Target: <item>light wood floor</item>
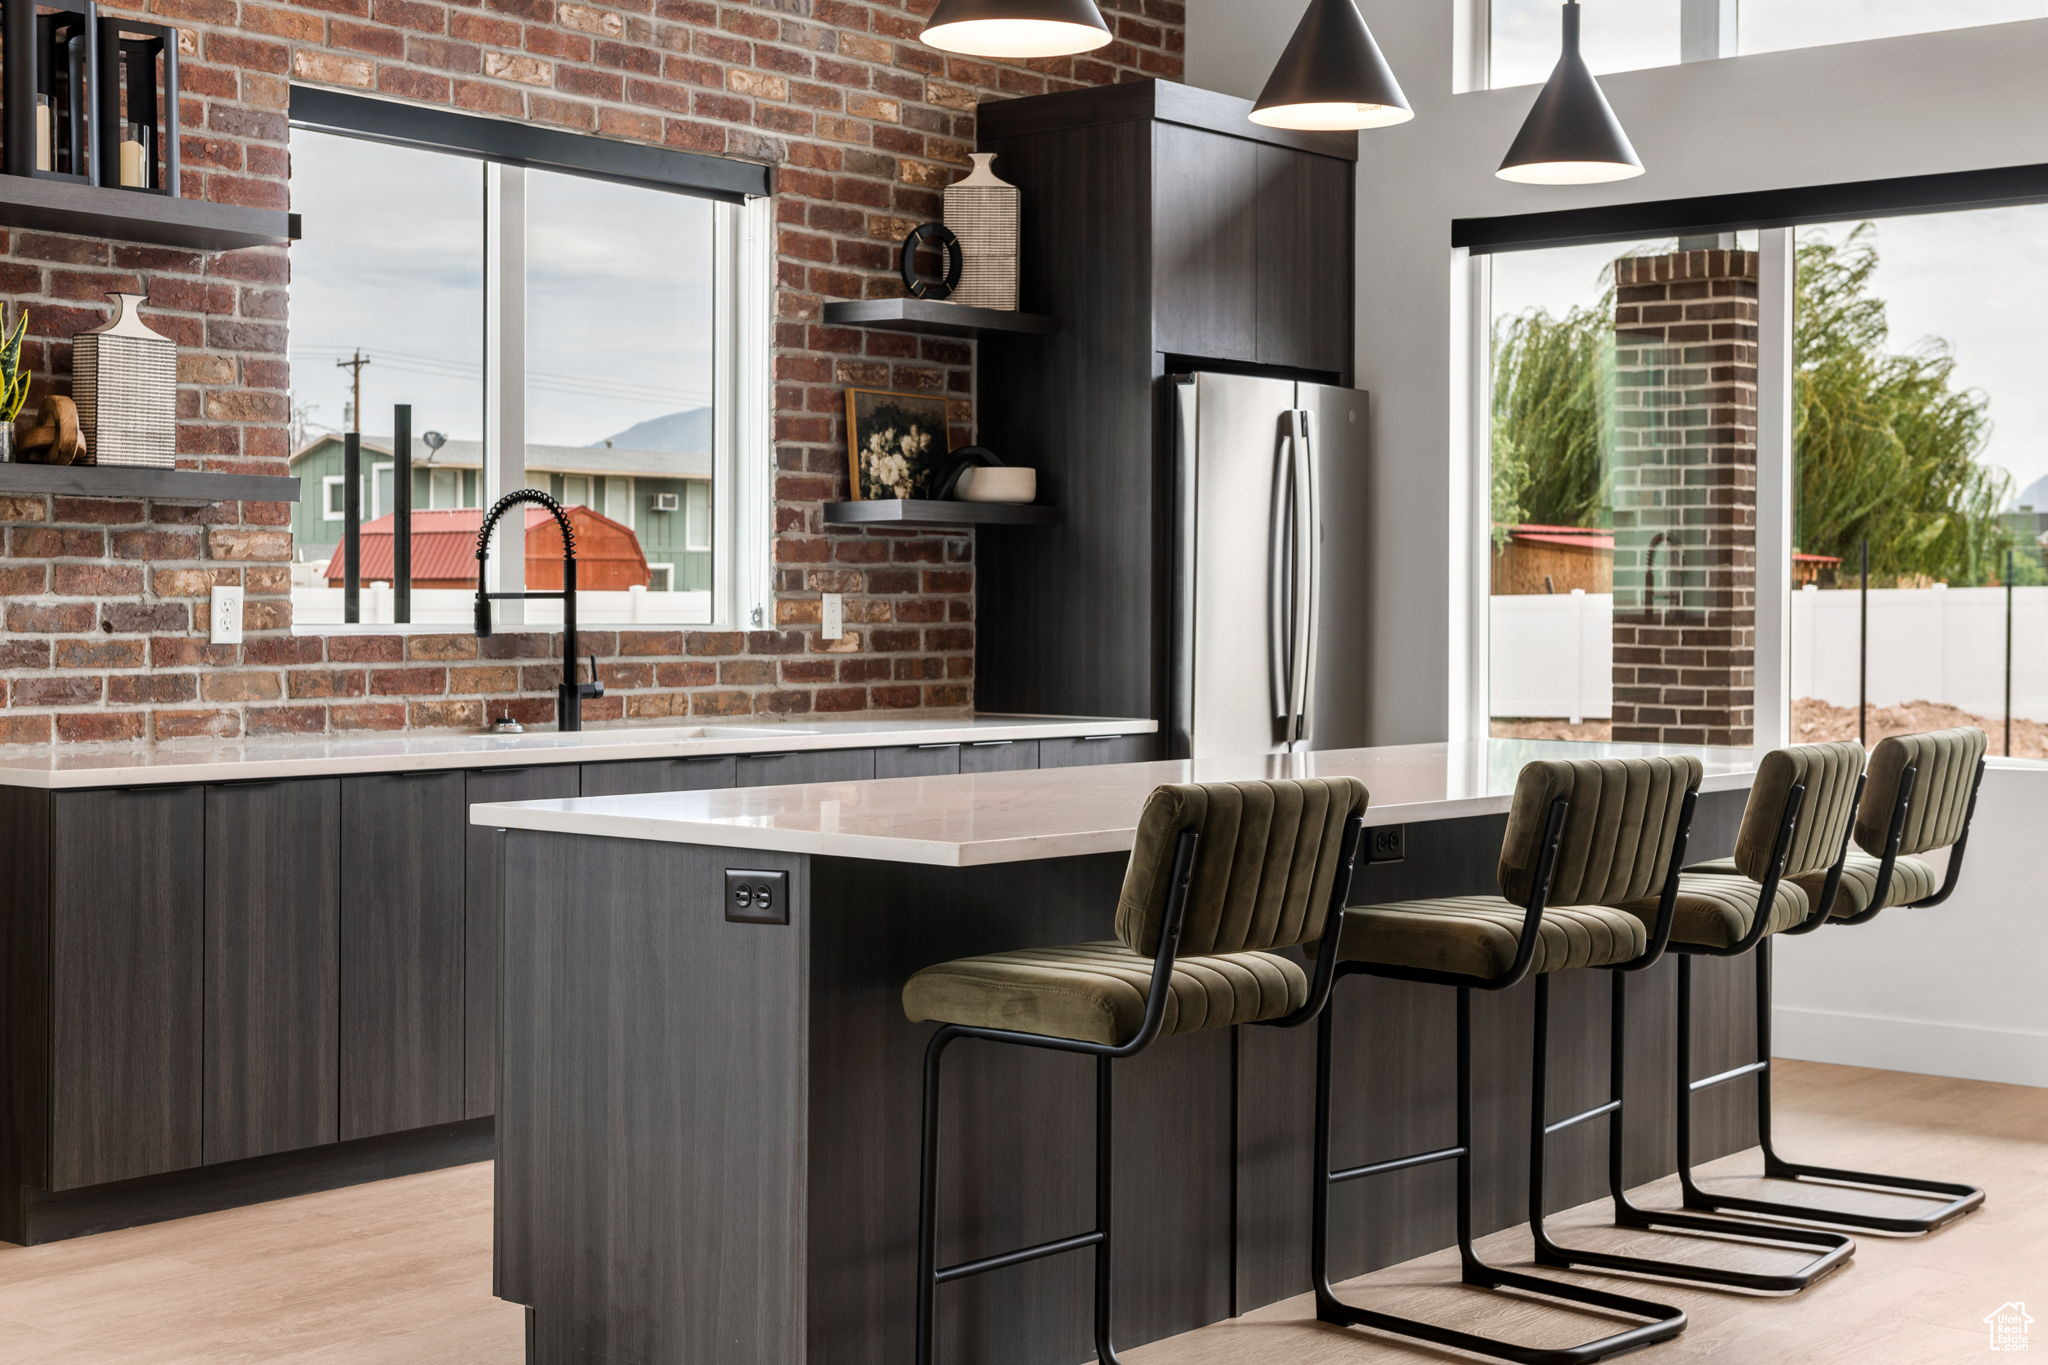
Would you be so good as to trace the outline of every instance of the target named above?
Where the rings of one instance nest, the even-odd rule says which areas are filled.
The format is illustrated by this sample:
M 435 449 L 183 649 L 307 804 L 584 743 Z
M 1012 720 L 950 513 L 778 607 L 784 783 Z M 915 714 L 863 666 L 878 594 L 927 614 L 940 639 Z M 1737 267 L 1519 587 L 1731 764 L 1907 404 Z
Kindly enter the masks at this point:
M 490 1167 L 471 1166 L 37 1248 L 0 1247 L 0 1365 L 235 1365 L 249 1361 L 331 1365 L 510 1365 L 521 1360 L 521 1311 L 490 1297 Z M 1978 1361 L 1987 1354 L 1983 1317 L 2011 1299 L 2035 1305 L 2041 1349 L 2048 1349 L 2048 1090 L 1787 1062 L 1779 1079 L 1781 1145 L 1790 1156 L 1982 1183 L 1991 1193 L 1985 1210 L 1927 1239 L 1862 1238 L 1852 1265 L 1795 1300 L 1724 1294 L 1637 1283 L 1634 1293 L 1684 1306 L 1693 1324 L 1684 1336 L 1632 1360 L 1885 1365 Z M 1127 1354 L 1130 1365 L 1362 1365 L 1465 1360 L 1455 1354 L 1315 1324 L 1305 1297 Z M 1534 1344 L 1561 1344 L 1612 1329 L 1571 1313 L 1440 1286 L 1447 1262 L 1434 1256 L 1353 1283 L 1349 1296 Z M 1526 1256 L 1526 1238 L 1508 1232 L 1485 1243 L 1492 1260 L 1515 1265 Z M 1554 1219 L 1555 1230 L 1597 1227 L 1591 1211 Z M 1662 1255 L 1701 1255 L 1703 1250 L 1660 1241 L 1643 1249 Z M 1624 1246 L 1621 1233 L 1583 1231 L 1586 1245 Z M 1780 1254 L 1714 1245 L 1703 1254 L 1760 1257 Z M 1667 1189 L 1652 1188 L 1644 1202 L 1669 1202 Z M 1619 1280 L 1579 1277 L 1630 1292 Z M 1715 1169 L 1744 1170 L 1742 1156 Z

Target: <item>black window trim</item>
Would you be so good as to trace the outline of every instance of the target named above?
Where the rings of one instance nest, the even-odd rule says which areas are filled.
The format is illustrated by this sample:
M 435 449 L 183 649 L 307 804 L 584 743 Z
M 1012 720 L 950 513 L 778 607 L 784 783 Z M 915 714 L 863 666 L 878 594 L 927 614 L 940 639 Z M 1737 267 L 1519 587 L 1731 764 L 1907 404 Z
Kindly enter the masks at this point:
M 1526 250 L 1635 241 L 1649 238 L 1702 235 L 1833 222 L 2048 203 L 2048 163 L 1664 200 L 1548 212 L 1452 220 L 1452 244 L 1477 255 Z
M 741 203 L 773 193 L 774 168 L 764 164 L 565 131 L 310 86 L 292 86 L 289 122 L 296 127 L 507 164 L 678 192 L 729 203 Z

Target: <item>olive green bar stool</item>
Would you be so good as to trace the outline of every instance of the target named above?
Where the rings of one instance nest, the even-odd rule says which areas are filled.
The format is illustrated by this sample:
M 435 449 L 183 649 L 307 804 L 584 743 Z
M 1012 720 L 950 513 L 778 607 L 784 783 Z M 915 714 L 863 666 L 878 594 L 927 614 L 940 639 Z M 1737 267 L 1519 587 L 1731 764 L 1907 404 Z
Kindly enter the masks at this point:
M 1450 1147 L 1344 1168 L 1331 1165 L 1331 1103 L 1334 1005 L 1325 1011 L 1318 1030 L 1312 1269 L 1319 1321 L 1365 1327 L 1528 1365 L 1584 1365 L 1677 1336 L 1687 1324 L 1683 1311 L 1667 1305 L 1491 1266 L 1473 1248 L 1473 1094 L 1470 1008 L 1472 992 L 1506 990 L 1534 973 L 1539 983 L 1539 1030 L 1547 1002 L 1540 988 L 1548 973 L 1580 967 L 1639 968 L 1657 960 L 1670 933 L 1679 875 L 1702 772 L 1697 758 L 1533 762 L 1518 777 L 1498 869 L 1499 896 L 1465 896 L 1354 908 L 1345 912 L 1338 977 L 1360 974 L 1447 986 L 1456 990 L 1456 1136 Z M 1457 1234 L 1463 1284 L 1514 1291 L 1646 1320 L 1619 1332 L 1566 1348 L 1531 1347 L 1370 1309 L 1341 1300 L 1331 1284 L 1328 1261 L 1331 1191 L 1341 1183 L 1448 1160 L 1457 1165 Z M 1538 1135 L 1619 1111 L 1619 1098 L 1559 1124 L 1546 1125 L 1540 1083 L 1532 1103 L 1532 1130 Z M 1649 923 L 1619 906 L 1654 894 L 1662 907 Z M 1532 1207 L 1540 1208 L 1542 1175 L 1539 1144 L 1532 1144 Z
M 1984 1191 L 1966 1184 L 1876 1174 L 1790 1162 L 1778 1154 L 1772 1133 L 1771 1076 L 1772 943 L 1767 936 L 1756 947 L 1756 1061 L 1723 1075 L 1692 1082 L 1689 1056 L 1691 988 L 1688 959 L 1680 960 L 1678 1118 L 1680 1173 L 1685 1205 L 1698 1209 L 1724 1210 L 1903 1235 L 1926 1233 L 1982 1205 Z M 1806 934 L 1826 925 L 1864 924 L 1888 907 L 1935 907 L 1950 898 L 1960 877 L 1985 765 L 1988 738 L 1974 726 L 1884 739 L 1873 749 L 1853 828 L 1855 845 L 1830 876 L 1807 872 L 1791 878 L 1812 901 L 1812 913 L 1785 932 Z M 1700 1188 L 1693 1176 L 1689 1150 L 1691 1093 L 1743 1074 L 1756 1077 L 1758 1125 L 1765 1177 L 1817 1186 L 1857 1186 L 1940 1201 L 1924 1215 L 1896 1216 L 1715 1193 Z M 1741 873 L 1734 859 L 1701 865 L 1698 872 L 1718 879 Z M 1940 874 L 1921 855 L 1948 848 L 1947 872 Z
M 933 1365 L 938 1289 L 948 1283 L 1066 1252 L 1094 1249 L 1094 1335 L 1100 1365 L 1119 1361 L 1111 1340 L 1112 1062 L 1139 1053 L 1159 1037 L 1248 1024 L 1294 1027 L 1321 1013 L 1335 976 L 1336 946 L 1368 799 L 1364 785 L 1351 778 L 1161 786 L 1144 806 L 1116 913 L 1116 940 L 965 958 L 923 969 L 909 980 L 902 999 L 909 1019 L 939 1023 L 925 1056 L 921 1139 L 917 1365 Z M 964 1037 L 1096 1057 L 1095 1228 L 1083 1233 L 946 1267 L 936 1266 L 941 1060 L 947 1045 Z M 1319 948 L 1313 978 L 1280 950 L 1309 945 Z
M 1679 956 L 1679 1161 L 1687 1165 L 1690 1145 L 1689 1096 L 1695 1091 L 1760 1071 L 1748 1066 L 1692 1083 L 1689 1040 L 1691 958 L 1696 955 L 1733 956 L 1754 950 L 1771 935 L 1795 928 L 1810 918 L 1814 904 L 1804 887 L 1822 895 L 1840 876 L 1861 784 L 1864 752 L 1854 743 L 1795 746 L 1766 754 L 1748 797 L 1733 858 L 1687 870 L 1678 880 L 1667 950 Z M 1848 1263 L 1855 1243 L 1839 1232 L 1780 1227 L 1643 1208 L 1629 1199 L 1623 1183 L 1621 1120 L 1609 1128 L 1609 1180 L 1614 1226 L 1810 1250 L 1815 1254 L 1797 1268 L 1766 1273 L 1703 1263 L 1671 1261 L 1562 1245 L 1548 1234 L 1541 1202 L 1533 1198 L 1529 1218 L 1539 1264 L 1607 1270 L 1764 1292 L 1795 1293 Z M 1627 1044 L 1626 965 L 1611 974 L 1610 1067 L 1613 1106 L 1621 1103 Z M 1544 1082 L 1546 983 L 1540 980 L 1535 1085 L 1540 1096 Z M 1652 927 L 1664 909 L 1663 898 L 1647 897 L 1622 906 Z M 1573 1119 L 1534 1132 L 1532 1166 L 1540 1173 L 1543 1138 Z

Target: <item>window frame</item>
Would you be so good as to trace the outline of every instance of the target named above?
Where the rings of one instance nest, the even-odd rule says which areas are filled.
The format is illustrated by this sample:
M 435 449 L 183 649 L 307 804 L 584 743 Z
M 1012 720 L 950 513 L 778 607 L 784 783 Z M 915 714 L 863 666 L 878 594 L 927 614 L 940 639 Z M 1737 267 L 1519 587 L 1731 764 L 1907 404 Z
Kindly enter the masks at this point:
M 664 627 L 707 630 L 757 629 L 770 618 L 773 579 L 772 437 L 773 168 L 763 164 L 577 134 L 307 86 L 291 87 L 291 128 L 479 160 L 485 166 L 484 279 L 484 453 L 479 502 L 488 507 L 507 491 L 536 485 L 525 467 L 525 174 L 529 169 L 585 177 L 708 199 L 721 206 L 714 218 L 713 472 L 711 526 L 730 529 L 712 537 L 713 570 L 709 620 L 647 622 Z M 308 624 L 304 634 L 446 632 L 447 623 L 363 623 Z M 504 593 L 525 591 L 524 556 L 494 555 L 491 587 Z M 528 626 L 525 601 L 499 603 L 499 626 L 515 630 Z M 366 468 L 373 499 L 377 476 Z
M 322 520 L 328 522 L 340 522 L 346 520 L 346 490 L 347 478 L 344 473 L 322 476 Z

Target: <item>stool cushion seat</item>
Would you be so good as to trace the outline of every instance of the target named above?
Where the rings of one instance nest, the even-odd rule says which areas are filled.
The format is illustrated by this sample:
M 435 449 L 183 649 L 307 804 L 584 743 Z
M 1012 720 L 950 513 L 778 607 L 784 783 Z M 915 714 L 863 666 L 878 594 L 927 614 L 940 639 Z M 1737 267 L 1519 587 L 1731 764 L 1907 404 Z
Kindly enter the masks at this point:
M 1875 891 L 1881 859 L 1852 849 L 1845 863 L 1835 902 L 1831 909 L 1831 918 L 1840 919 L 1850 918 L 1868 909 Z M 1892 878 L 1885 897 L 1885 908 L 1912 904 L 1934 896 L 1943 878 L 1934 866 L 1920 858 L 1902 855 L 1896 859 Z M 1827 873 L 1822 871 L 1803 875 L 1794 879 L 1810 901 L 1823 894 Z M 1702 865 L 1701 871 L 1719 871 L 1732 868 L 1732 864 L 1723 862 Z
M 1673 915 L 1672 942 L 1712 948 L 1730 948 L 1747 935 L 1759 911 L 1763 886 L 1737 870 L 1732 858 L 1699 865 L 1682 872 Z M 1789 879 L 1780 881 L 1765 933 L 1775 934 L 1800 924 L 1810 914 L 1811 902 L 1799 883 Z M 1629 903 L 1625 908 L 1653 927 L 1660 903 L 1654 897 Z
M 1343 960 L 1444 973 L 1484 980 L 1500 977 L 1513 965 L 1527 908 L 1497 896 L 1476 895 L 1401 902 L 1347 910 L 1340 951 Z M 1642 921 L 1621 910 L 1601 906 L 1545 907 L 1530 970 L 1537 973 L 1626 963 L 1644 952 L 1647 939 Z
M 1006 952 L 942 963 L 917 972 L 904 987 L 903 1005 L 910 1020 L 1014 1031 L 1114 1046 L 1129 1042 L 1141 1029 L 1154 959 L 1134 952 L 1117 940 Z M 1162 1034 L 1181 1034 L 1281 1018 L 1306 1004 L 1309 981 L 1300 965 L 1277 954 L 1249 951 L 1177 958 L 1172 971 Z

